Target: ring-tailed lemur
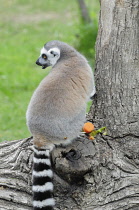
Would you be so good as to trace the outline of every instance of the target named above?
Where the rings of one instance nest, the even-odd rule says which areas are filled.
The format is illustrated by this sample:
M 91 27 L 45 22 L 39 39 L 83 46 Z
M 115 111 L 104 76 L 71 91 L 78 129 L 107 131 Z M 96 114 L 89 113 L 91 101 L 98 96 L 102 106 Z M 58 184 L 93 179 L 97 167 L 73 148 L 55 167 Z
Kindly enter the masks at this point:
M 46 43 L 42 49 L 40 56 L 36 62 L 36 64 L 42 66 L 43 69 L 49 66 L 52 66 L 50 73 L 43 79 L 34 93 L 29 104 L 26 115 L 28 127 L 33 136 L 34 146 L 34 156 L 33 160 L 34 164 L 33 169 L 33 206 L 34 210 L 45 209 L 49 210 L 54 208 L 55 202 L 53 198 L 53 186 L 52 182 L 53 174 L 51 167 L 50 154 L 55 145 L 67 145 L 78 136 L 85 121 L 86 103 L 95 91 L 94 79 L 92 71 L 86 59 L 78 52 L 74 48 L 63 42 L 57 41 L 51 41 Z

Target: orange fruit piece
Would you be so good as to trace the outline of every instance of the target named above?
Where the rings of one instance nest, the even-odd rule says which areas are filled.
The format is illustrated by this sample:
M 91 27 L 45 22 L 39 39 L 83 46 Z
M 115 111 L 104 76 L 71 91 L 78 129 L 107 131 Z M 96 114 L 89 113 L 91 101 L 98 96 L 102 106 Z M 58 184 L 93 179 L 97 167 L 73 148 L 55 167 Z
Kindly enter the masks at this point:
M 93 131 L 94 129 L 94 124 L 93 124 L 90 122 L 86 122 L 83 127 L 83 131 L 87 133 L 89 133 Z
M 89 136 L 90 141 L 91 140 L 92 140 L 96 139 L 92 136 Z

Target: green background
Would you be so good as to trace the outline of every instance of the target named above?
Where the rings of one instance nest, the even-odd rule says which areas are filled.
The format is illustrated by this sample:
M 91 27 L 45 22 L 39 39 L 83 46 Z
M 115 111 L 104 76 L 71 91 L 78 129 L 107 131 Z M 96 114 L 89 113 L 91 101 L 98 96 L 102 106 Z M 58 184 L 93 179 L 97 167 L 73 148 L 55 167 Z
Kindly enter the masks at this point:
M 27 128 L 25 116 L 27 107 L 32 94 L 35 89 L 43 77 L 48 74 L 50 69 L 43 70 L 34 63 L 40 54 L 40 50 L 45 43 L 51 40 L 61 40 L 73 46 L 86 56 L 92 66 L 94 65 L 94 52 L 95 54 L 94 45 L 96 40 L 98 20 L 99 4 L 98 0 L 86 1 L 92 21 L 91 23 L 85 24 L 81 19 L 80 12 L 78 6 L 77 1 L 73 0 L 68 1 L 62 0 L 57 1 L 55 0 L 4 0 L 0 0 L 0 141 L 5 140 L 11 140 L 24 138 L 30 136 L 30 134 Z

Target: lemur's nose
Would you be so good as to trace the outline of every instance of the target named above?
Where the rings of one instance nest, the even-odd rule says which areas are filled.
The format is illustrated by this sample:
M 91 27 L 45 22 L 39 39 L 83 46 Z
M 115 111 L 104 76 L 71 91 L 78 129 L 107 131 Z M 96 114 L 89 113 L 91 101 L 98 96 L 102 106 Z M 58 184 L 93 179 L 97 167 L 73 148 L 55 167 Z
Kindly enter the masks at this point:
M 42 66 L 40 62 L 39 63 L 39 58 L 36 62 L 37 65 Z

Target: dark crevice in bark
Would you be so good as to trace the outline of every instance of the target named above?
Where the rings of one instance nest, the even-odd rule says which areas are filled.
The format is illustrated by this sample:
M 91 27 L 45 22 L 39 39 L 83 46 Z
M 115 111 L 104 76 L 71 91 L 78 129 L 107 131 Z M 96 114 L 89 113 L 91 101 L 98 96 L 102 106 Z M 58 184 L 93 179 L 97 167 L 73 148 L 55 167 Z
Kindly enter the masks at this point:
M 125 134 L 121 136 L 114 136 L 106 135 L 102 135 L 102 138 L 105 140 L 109 139 L 110 140 L 120 139 L 128 137 L 139 138 L 139 136 L 136 135 L 131 133 L 127 133 L 129 134 Z

